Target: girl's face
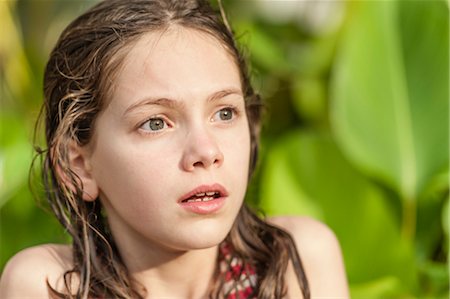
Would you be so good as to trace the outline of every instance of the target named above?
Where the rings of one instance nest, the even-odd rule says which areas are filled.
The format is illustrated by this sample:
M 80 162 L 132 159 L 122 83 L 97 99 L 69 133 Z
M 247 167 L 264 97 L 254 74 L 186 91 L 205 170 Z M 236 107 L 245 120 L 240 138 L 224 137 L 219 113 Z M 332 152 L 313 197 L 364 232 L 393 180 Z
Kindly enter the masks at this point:
M 95 124 L 93 141 L 86 147 L 86 168 L 97 186 L 100 198 L 106 210 L 110 227 L 117 242 L 138 246 L 153 246 L 173 250 L 183 250 L 204 248 L 216 245 L 225 238 L 231 227 L 241 206 L 246 190 L 249 165 L 250 137 L 238 69 L 233 59 L 219 42 L 205 33 L 176 26 L 163 33 L 151 33 L 144 35 L 128 53 L 120 72 L 112 83 L 113 87 L 112 95 L 105 110 L 101 112 Z

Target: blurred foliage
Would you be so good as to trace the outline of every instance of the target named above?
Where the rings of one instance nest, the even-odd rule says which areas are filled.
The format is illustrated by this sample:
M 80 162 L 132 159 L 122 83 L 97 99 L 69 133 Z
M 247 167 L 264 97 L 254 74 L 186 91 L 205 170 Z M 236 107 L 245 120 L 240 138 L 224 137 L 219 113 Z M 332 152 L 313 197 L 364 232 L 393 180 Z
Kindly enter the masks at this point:
M 448 251 L 449 232 L 448 228 L 449 192 L 448 178 L 449 136 L 449 48 L 449 11 L 447 1 L 227 1 L 226 7 L 240 42 L 249 54 L 255 87 L 262 93 L 267 107 L 262 139 L 260 166 L 249 189 L 248 201 L 259 207 L 269 215 L 285 214 L 308 215 L 323 221 L 333 229 L 341 243 L 353 298 L 449 298 Z M 32 133 L 42 98 L 42 75 L 47 57 L 60 32 L 68 22 L 91 5 L 92 1 L 29 1 L 0 1 L 0 63 L 1 67 L 0 156 L 0 267 L 12 255 L 22 248 L 45 242 L 65 242 L 67 238 L 50 213 L 38 208 L 28 188 L 28 172 L 32 157 Z M 37 197 L 42 199 L 42 190 L 37 189 Z

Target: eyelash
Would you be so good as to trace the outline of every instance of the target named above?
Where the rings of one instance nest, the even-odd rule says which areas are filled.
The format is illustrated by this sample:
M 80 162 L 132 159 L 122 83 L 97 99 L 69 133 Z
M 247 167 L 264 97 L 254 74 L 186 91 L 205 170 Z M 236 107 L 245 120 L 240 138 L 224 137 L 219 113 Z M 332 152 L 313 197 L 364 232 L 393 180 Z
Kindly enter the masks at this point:
M 158 134 L 165 129 L 170 128 L 172 127 L 170 123 L 162 116 L 157 115 L 149 118 L 138 126 L 138 128 L 143 130 L 145 134 Z M 222 108 L 216 111 L 211 118 L 212 123 L 217 121 L 222 122 L 229 124 L 232 123 L 240 114 L 240 110 L 236 107 L 231 105 Z M 146 129 L 142 128 L 147 124 L 151 125 L 150 124 L 150 122 L 156 120 L 160 120 L 163 122 L 163 126 L 161 129 L 155 130 L 151 130 L 151 128 Z M 231 119 L 227 120 L 214 120 L 214 117 L 219 113 L 224 111 L 227 110 L 231 111 L 232 115 L 231 114 Z

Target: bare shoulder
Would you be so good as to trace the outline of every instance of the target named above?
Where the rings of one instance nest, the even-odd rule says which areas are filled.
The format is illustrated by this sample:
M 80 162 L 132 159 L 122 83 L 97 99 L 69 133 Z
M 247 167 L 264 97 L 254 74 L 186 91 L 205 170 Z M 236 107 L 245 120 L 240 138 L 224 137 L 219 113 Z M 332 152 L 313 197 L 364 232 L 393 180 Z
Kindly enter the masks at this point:
M 316 252 L 321 249 L 325 249 L 332 245 L 334 249 L 339 249 L 339 245 L 335 235 L 329 227 L 323 223 L 309 217 L 289 216 L 278 216 L 269 218 L 268 222 L 281 228 L 290 233 L 297 245 L 304 251 L 312 251 Z
M 47 280 L 52 287 L 58 289 L 62 284 L 62 277 L 65 271 L 69 270 L 71 266 L 71 251 L 69 245 L 46 244 L 28 248 L 19 252 L 10 259 L 6 265 L 3 271 L 0 282 L 0 298 L 48 298 Z
M 343 259 L 339 243 L 333 231 L 326 225 L 318 221 L 308 217 L 284 216 L 267 219 L 269 223 L 273 224 L 281 228 L 290 233 L 294 240 L 307 276 L 312 298 L 322 297 L 337 298 L 348 298 L 349 294 Z M 298 297 L 299 289 L 292 266 L 288 268 L 287 278 L 290 298 Z

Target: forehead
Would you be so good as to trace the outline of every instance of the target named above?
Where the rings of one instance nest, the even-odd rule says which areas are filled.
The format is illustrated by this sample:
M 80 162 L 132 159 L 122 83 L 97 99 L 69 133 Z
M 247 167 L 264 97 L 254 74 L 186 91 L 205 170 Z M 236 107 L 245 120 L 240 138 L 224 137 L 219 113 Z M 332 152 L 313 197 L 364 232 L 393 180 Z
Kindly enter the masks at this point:
M 235 61 L 231 55 L 219 41 L 209 34 L 179 26 L 174 26 L 164 31 L 147 33 L 141 37 L 125 56 L 121 69 L 114 80 L 113 98 L 137 98 L 152 95 L 186 98 L 190 96 L 201 96 L 225 88 L 241 88 L 240 75 Z

